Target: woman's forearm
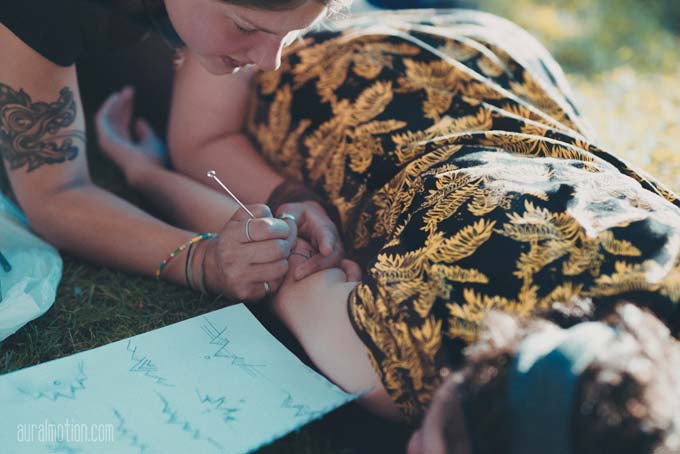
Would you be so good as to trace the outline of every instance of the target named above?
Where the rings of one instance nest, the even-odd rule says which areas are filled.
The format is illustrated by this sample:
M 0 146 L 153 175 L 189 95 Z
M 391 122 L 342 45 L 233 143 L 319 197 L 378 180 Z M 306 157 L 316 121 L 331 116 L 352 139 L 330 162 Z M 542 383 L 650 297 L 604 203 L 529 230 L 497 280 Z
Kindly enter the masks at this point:
M 153 274 L 161 261 L 178 246 L 193 236 L 193 232 L 173 227 L 147 214 L 125 201 L 91 184 L 81 184 L 52 194 L 43 196 L 39 208 L 26 210 L 32 228 L 49 242 L 60 249 L 94 262 L 149 276 Z M 178 283 L 184 283 L 184 264 L 180 257 L 170 263 L 164 271 L 163 278 Z
M 196 232 L 218 232 L 240 207 L 233 200 L 219 188 L 214 190 L 207 186 L 213 181 L 205 177 L 203 184 L 176 172 L 160 167 L 151 167 L 139 171 L 134 178 L 129 178 L 128 182 L 132 188 L 143 194 L 160 214 L 174 224 Z
M 385 390 L 368 357 L 367 350 L 352 327 L 347 310 L 348 298 L 358 282 L 346 282 L 346 277 L 342 270 L 335 268 L 316 273 L 300 281 L 288 279 L 272 303 L 272 309 L 296 338 L 310 358 L 323 374 L 347 392 L 364 393 L 360 399 L 361 403 L 373 411 L 389 419 L 401 420 L 399 412 Z
M 273 189 L 283 181 L 283 177 L 278 174 L 255 149 L 248 138 L 242 133 L 223 136 L 208 142 L 199 148 L 192 150 L 173 150 L 172 155 L 173 163 L 178 171 L 198 181 L 204 181 L 207 170 L 215 170 L 220 178 L 240 200 L 247 204 L 266 202 Z
M 281 182 L 281 178 L 253 151 L 249 144 L 244 142 L 244 137 L 224 137 L 207 146 L 212 149 L 199 151 L 191 155 L 215 154 L 213 147 L 222 147 L 224 153 L 234 157 L 231 161 L 223 160 L 215 160 L 212 167 L 204 163 L 210 162 L 207 158 L 189 160 L 190 170 L 193 178 L 172 170 L 159 166 L 148 166 L 144 168 L 132 169 L 126 177 L 130 186 L 141 193 L 163 217 L 176 225 L 195 231 L 219 231 L 238 209 L 239 205 L 212 180 L 207 177 L 207 170 L 216 170 L 221 180 L 245 203 L 265 202 L 271 187 Z M 226 161 L 234 165 L 224 165 Z

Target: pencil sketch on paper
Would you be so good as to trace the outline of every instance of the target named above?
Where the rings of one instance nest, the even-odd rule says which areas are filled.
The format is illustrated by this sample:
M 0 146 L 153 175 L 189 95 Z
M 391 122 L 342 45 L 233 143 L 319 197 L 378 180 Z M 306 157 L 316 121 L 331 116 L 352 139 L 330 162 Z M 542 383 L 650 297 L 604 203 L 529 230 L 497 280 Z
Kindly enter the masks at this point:
M 315 419 L 319 416 L 321 416 L 321 413 L 317 411 L 312 411 L 309 406 L 304 404 L 296 403 L 294 398 L 291 393 L 287 393 L 286 397 L 281 404 L 282 408 L 290 409 L 294 410 L 294 415 L 296 418 L 303 417 L 308 417 L 311 419 Z
M 149 447 L 149 445 L 141 441 L 141 437 L 127 426 L 127 421 L 119 410 L 114 408 L 114 417 L 117 422 L 115 428 L 117 440 L 122 440 L 141 454 L 147 454 Z
M 85 390 L 85 385 L 88 378 L 85 372 L 85 367 L 83 362 L 79 361 L 76 366 L 75 370 L 66 370 L 56 376 L 50 376 L 45 380 L 35 380 L 31 378 L 25 380 L 23 384 L 17 388 L 19 392 L 31 397 L 36 400 L 43 399 L 54 401 L 61 399 L 75 399 L 78 393 Z
M 190 438 L 197 441 L 202 440 L 213 446 L 215 448 L 223 451 L 224 447 L 218 442 L 212 438 L 203 434 L 200 428 L 190 422 L 190 419 L 180 414 L 179 411 L 172 406 L 170 401 L 161 394 L 157 392 L 157 395 L 162 402 L 162 413 L 167 424 L 175 426 L 183 432 L 187 434 Z
M 172 384 L 168 383 L 166 379 L 158 374 L 158 368 L 149 358 L 138 353 L 138 347 L 133 344 L 131 340 L 128 340 L 126 349 L 130 354 L 130 360 L 132 361 L 132 365 L 129 370 L 131 373 L 139 373 L 155 381 L 156 384 L 167 386 L 175 386 Z
M 223 396 L 215 398 L 207 394 L 203 394 L 197 389 L 196 391 L 199 401 L 202 405 L 202 414 L 215 413 L 219 414 L 224 423 L 232 423 L 238 421 L 238 413 L 245 402 L 245 400 L 241 399 L 236 403 L 229 403 L 225 395 Z
M 266 366 L 263 364 L 257 364 L 249 363 L 246 358 L 233 352 L 228 346 L 231 342 L 225 335 L 227 328 L 218 329 L 210 320 L 204 317 L 205 323 L 200 327 L 208 336 L 210 340 L 208 344 L 217 346 L 217 350 L 210 355 L 213 357 L 225 358 L 230 360 L 230 365 L 237 367 L 252 377 L 262 376 L 261 369 Z
M 53 443 L 40 445 L 41 452 L 53 454 L 84 454 L 92 452 L 148 454 L 180 452 L 244 454 L 253 450 L 356 398 L 343 392 L 304 364 L 274 338 L 243 305 L 235 305 L 156 330 L 53 361 L 0 376 L 0 414 L 16 424 L 0 424 L 1 451 L 16 454 L 35 454 L 37 445 L 19 442 L 16 433 L 17 424 L 34 421 L 72 422 L 90 424 L 111 424 L 114 441 L 94 447 L 85 443 Z

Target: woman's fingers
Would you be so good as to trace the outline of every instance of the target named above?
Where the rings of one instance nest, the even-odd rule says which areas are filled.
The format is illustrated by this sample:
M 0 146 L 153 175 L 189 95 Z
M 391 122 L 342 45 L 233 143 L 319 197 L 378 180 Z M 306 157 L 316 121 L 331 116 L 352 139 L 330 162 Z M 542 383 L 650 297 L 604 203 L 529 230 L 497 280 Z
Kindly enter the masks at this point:
M 258 300 L 269 296 L 277 293 L 282 284 L 283 280 L 274 280 L 270 281 L 264 281 L 255 283 L 253 291 L 253 295 L 258 295 L 253 298 Z
M 158 139 L 150 124 L 143 118 L 138 118 L 135 124 L 135 132 L 138 140 L 141 142 Z
M 340 241 L 337 229 L 322 207 L 314 202 L 310 203 L 303 202 L 301 203 L 287 205 L 281 208 L 291 210 L 299 216 L 298 223 L 302 226 L 299 232 L 312 243 L 319 251 L 323 256 L 329 256 L 333 254 Z
M 216 256 L 217 268 L 219 268 L 221 293 L 232 298 L 249 301 L 259 299 L 265 296 L 265 281 L 270 293 L 275 293 L 281 285 L 289 269 L 288 258 L 296 239 L 296 229 L 288 221 L 271 217 L 271 212 L 266 205 L 248 205 L 247 208 L 257 217 L 253 218 L 242 209 L 238 210 L 220 233 Z
M 281 220 L 273 218 L 256 218 L 252 219 L 248 218 L 243 221 L 235 221 L 229 222 L 226 228 L 230 237 L 241 243 L 249 243 L 260 242 L 275 239 L 288 240 L 290 233 L 290 228 L 287 223 Z
M 288 271 L 289 267 L 287 259 L 283 259 L 274 262 L 262 264 L 242 264 L 235 266 L 229 266 L 229 270 L 226 274 L 230 278 L 224 282 L 226 287 L 221 290 L 224 295 L 237 300 L 250 301 L 258 300 L 265 296 L 265 291 L 264 281 L 269 288 L 269 294 L 273 294 L 278 291 Z
M 247 269 L 245 278 L 250 282 L 257 282 L 268 281 L 266 282 L 278 281 L 284 279 L 289 267 L 287 258 L 273 262 L 262 264 L 252 264 Z
M 107 99 L 98 111 L 95 117 L 95 122 L 98 135 L 98 140 L 101 146 L 105 148 L 110 145 L 110 142 L 116 134 L 115 130 L 113 128 L 112 123 L 114 120 L 112 112 L 114 104 L 115 104 L 119 95 L 116 93 L 108 97 Z
M 336 247 L 330 255 L 325 255 L 318 253 L 302 264 L 297 267 L 294 271 L 294 277 L 296 280 L 300 280 L 310 275 L 322 270 L 339 266 L 344 255 L 343 251 L 340 247 Z
M 340 264 L 341 268 L 345 274 L 348 282 L 357 282 L 361 280 L 361 270 L 358 264 L 351 260 L 347 259 L 343 259 Z
M 114 113 L 120 121 L 117 125 L 120 128 L 119 133 L 129 137 L 129 133 L 133 110 L 134 89 L 130 86 L 126 86 L 120 93 L 120 95 L 114 105 Z
M 271 239 L 273 240 L 258 241 L 243 245 L 245 263 L 256 264 L 264 264 L 288 258 L 293 245 L 291 240 L 286 239 Z
M 267 205 L 263 204 L 249 204 L 245 207 L 257 218 L 263 218 L 272 217 L 271 211 Z M 239 210 L 232 216 L 231 220 L 239 220 L 243 221 L 251 217 L 243 208 L 239 208 Z
M 282 213 L 282 215 L 278 217 L 285 222 L 286 222 L 290 230 L 289 234 L 288 239 L 291 245 L 291 252 L 296 245 L 298 238 L 298 234 L 297 221 L 294 215 L 287 213 Z
M 335 225 L 331 223 L 326 223 L 319 226 L 317 236 L 318 238 L 319 250 L 323 255 L 327 256 L 331 255 L 334 251 L 337 242 L 339 244 L 339 234 Z
M 268 206 L 261 204 L 252 204 L 245 207 L 256 217 L 252 219 L 249 214 L 242 208 L 237 210 L 225 227 L 224 232 L 231 238 L 241 243 L 251 243 L 264 241 L 274 239 L 287 239 L 290 234 L 290 227 L 285 221 L 271 217 L 271 212 Z
M 120 92 L 115 93 L 109 96 L 97 112 L 95 119 L 99 142 L 105 148 L 113 146 L 127 145 L 131 142 L 130 131 L 130 126 L 133 109 L 133 88 L 127 87 Z

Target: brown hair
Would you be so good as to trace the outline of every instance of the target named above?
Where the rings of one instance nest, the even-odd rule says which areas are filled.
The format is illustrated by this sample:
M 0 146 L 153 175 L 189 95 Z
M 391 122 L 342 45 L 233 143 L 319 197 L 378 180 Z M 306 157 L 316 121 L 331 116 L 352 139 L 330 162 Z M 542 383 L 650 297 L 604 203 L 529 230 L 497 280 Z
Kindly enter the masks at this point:
M 598 454 L 602 453 L 635 454 L 650 453 L 659 454 L 680 453 L 680 344 L 670 336 L 669 330 L 655 317 L 630 304 L 621 304 L 606 321 L 621 332 L 610 347 L 600 353 L 579 379 L 571 421 L 573 452 L 581 454 Z M 465 380 L 458 386 L 473 454 L 491 454 L 505 451 L 512 441 L 512 435 L 505 414 L 508 367 L 521 341 L 527 334 L 543 329 L 548 322 L 544 320 L 523 323 L 507 314 L 490 314 L 478 342 L 466 351 L 466 362 L 462 372 Z
M 274 11 L 283 11 L 292 10 L 311 0 L 221 0 L 222 2 L 236 5 L 248 8 L 259 9 Z M 348 8 L 351 3 L 351 0 L 313 0 L 328 6 L 331 13 L 336 13 Z

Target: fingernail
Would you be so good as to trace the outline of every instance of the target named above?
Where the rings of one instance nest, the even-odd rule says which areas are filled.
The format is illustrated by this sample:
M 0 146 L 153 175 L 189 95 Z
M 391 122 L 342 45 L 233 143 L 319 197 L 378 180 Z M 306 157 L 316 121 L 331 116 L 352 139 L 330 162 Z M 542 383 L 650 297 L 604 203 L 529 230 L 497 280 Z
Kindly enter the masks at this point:
M 269 223 L 272 227 L 272 231 L 276 233 L 287 234 L 290 232 L 290 228 L 288 224 L 284 221 L 279 219 L 273 218 L 267 218 Z

